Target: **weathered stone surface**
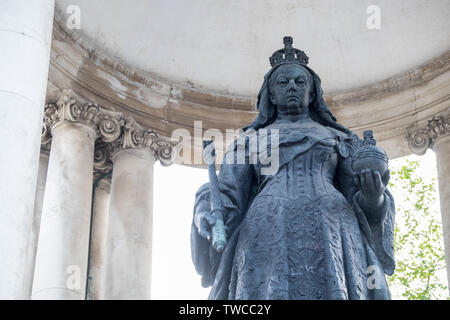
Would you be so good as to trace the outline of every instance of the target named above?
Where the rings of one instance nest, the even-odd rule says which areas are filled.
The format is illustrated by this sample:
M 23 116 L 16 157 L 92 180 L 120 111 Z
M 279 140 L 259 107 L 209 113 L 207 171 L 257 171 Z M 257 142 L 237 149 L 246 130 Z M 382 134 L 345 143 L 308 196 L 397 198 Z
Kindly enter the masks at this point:
M 40 228 L 32 295 L 32 299 L 42 299 L 83 300 L 85 296 L 87 265 L 89 242 L 89 232 L 91 207 L 94 146 L 96 135 L 95 129 L 90 126 L 79 122 L 64 121 L 59 123 L 52 128 L 52 142 Z
M 105 283 L 107 236 L 107 230 L 109 214 L 111 183 L 111 177 L 106 177 L 99 180 L 95 186 L 94 184 L 95 189 L 93 201 L 93 214 L 92 218 L 89 267 L 87 294 L 87 300 L 103 300 L 105 295 Z
M 151 285 L 152 238 L 153 179 L 153 166 L 155 158 L 149 149 L 135 148 L 118 150 L 113 157 L 114 168 L 112 178 L 106 249 L 105 299 L 150 299 Z

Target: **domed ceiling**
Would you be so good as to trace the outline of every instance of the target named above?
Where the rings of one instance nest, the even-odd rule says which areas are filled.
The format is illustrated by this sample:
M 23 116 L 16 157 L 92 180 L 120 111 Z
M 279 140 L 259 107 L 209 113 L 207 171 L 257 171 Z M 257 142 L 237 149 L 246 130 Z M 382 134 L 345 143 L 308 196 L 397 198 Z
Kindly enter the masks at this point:
M 130 66 L 176 83 L 217 93 L 251 97 L 256 95 L 264 74 L 269 68 L 268 57 L 276 50 L 282 47 L 282 37 L 290 34 L 294 39 L 294 46 L 305 51 L 310 58 L 310 66 L 321 76 L 325 93 L 364 86 L 409 70 L 434 58 L 450 48 L 450 2 L 446 0 L 399 0 L 395 1 L 329 0 L 292 0 L 268 1 L 216 0 L 212 1 L 196 0 L 175 1 L 171 0 L 57 0 L 57 10 L 65 17 L 71 16 L 66 10 L 71 5 L 79 5 L 81 16 L 81 33 L 86 36 L 97 50 L 102 50 Z M 367 20 L 372 13 L 366 13 L 368 6 L 373 4 L 380 8 L 381 26 L 379 30 L 367 29 Z

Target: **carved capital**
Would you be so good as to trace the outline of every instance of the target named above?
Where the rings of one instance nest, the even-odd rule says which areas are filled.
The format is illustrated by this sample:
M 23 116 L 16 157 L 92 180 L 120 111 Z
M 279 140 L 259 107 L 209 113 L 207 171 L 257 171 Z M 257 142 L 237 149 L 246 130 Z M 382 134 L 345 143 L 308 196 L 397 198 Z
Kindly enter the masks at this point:
M 428 148 L 432 148 L 440 138 L 446 136 L 450 135 L 450 112 L 444 115 L 434 116 L 432 119 L 428 120 L 427 124 L 422 127 L 417 127 L 419 126 L 412 127 L 407 130 L 407 136 L 410 149 L 413 153 L 420 155 L 424 154 Z
M 108 150 L 108 143 L 106 143 L 98 139 L 95 144 L 94 155 L 94 179 L 96 179 L 101 176 L 102 176 L 108 172 L 113 168 L 112 162 L 109 155 Z
M 57 121 L 57 108 L 55 104 L 47 104 L 45 107 L 44 112 L 44 116 L 42 125 L 41 136 L 41 144 L 45 146 L 49 145 L 52 138 L 51 132 L 51 128 L 53 124 Z
M 110 143 L 116 140 L 120 137 L 124 123 L 123 114 L 121 113 L 108 110 L 102 108 L 100 113 L 98 114 L 97 121 L 97 127 L 99 132 L 99 136 L 101 140 L 105 143 Z
M 72 122 L 77 122 L 82 123 L 95 129 L 96 130 L 96 125 L 97 117 L 100 111 L 100 107 L 94 104 L 84 104 L 69 90 L 63 90 L 61 96 L 57 102 L 45 105 L 43 124 L 41 139 L 43 144 L 46 144 L 50 142 L 53 128 L 59 124 L 67 121 Z
M 156 161 L 159 160 L 162 165 L 167 166 L 173 163 L 173 162 L 179 142 L 161 136 L 155 131 L 142 128 L 135 120 L 130 117 L 126 117 L 123 119 L 124 123 L 120 137 L 107 145 L 107 150 L 110 158 L 117 152 L 124 149 L 137 148 L 148 149 L 152 151 Z
M 157 158 L 163 166 L 168 166 L 173 163 L 181 145 L 181 139 L 177 141 L 168 138 L 160 137 L 155 143 L 153 147 L 154 152 Z
M 122 113 L 105 109 L 93 103 L 85 103 L 80 99 L 70 90 L 65 89 L 56 103 L 47 104 L 45 108 L 42 130 L 41 141 L 43 146 L 49 147 L 52 136 L 52 130 L 56 125 L 65 121 L 76 122 L 82 123 L 91 127 L 96 131 L 97 135 L 95 146 L 94 169 L 96 174 L 103 174 L 111 170 L 112 166 L 111 158 L 113 154 L 120 150 L 130 148 L 138 148 L 149 149 L 160 162 L 165 166 L 172 164 L 174 159 L 179 142 L 164 137 L 160 137 L 156 131 L 142 128 L 133 118 L 126 116 Z
M 92 103 L 84 103 L 70 90 L 64 89 L 57 103 L 47 104 L 45 107 L 42 134 L 42 143 L 48 143 L 51 138 L 51 131 L 53 127 L 59 123 L 66 121 L 75 122 L 79 122 L 92 127 L 96 130 L 98 135 L 104 142 L 109 142 L 113 141 L 119 137 L 123 123 L 123 117 L 122 113 L 112 111 L 102 108 L 96 104 Z

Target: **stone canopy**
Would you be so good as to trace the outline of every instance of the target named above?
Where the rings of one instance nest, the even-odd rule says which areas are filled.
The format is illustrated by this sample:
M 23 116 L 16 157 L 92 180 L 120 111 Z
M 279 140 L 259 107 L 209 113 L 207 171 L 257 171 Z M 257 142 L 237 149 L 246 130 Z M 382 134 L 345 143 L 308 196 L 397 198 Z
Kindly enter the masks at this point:
M 195 120 L 202 120 L 203 131 L 213 127 L 223 131 L 228 128 L 241 128 L 251 122 L 256 115 L 256 96 L 263 74 L 269 69 L 268 56 L 280 45 L 279 40 L 286 32 L 294 36 L 295 43 L 311 57 L 310 65 L 322 78 L 326 100 L 339 122 L 359 134 L 370 127 L 381 145 L 393 159 L 410 153 L 406 136 L 409 127 L 424 125 L 429 118 L 440 114 L 448 108 L 450 53 L 448 49 L 448 35 L 441 31 L 450 29 L 448 18 L 449 8 L 445 1 L 438 1 L 428 8 L 419 1 L 410 1 L 407 5 L 379 3 L 383 22 L 380 30 L 369 30 L 365 26 L 368 15 L 357 0 L 340 7 L 332 1 L 306 1 L 299 4 L 287 0 L 275 7 L 266 2 L 243 4 L 237 1 L 218 1 L 208 7 L 208 15 L 200 2 L 172 5 L 160 0 L 126 9 L 121 1 L 96 2 L 63 0 L 58 2 L 56 7 L 50 66 L 47 102 L 55 101 L 61 89 L 71 88 L 79 95 L 108 109 L 125 112 L 143 126 L 157 130 L 161 135 L 169 137 L 175 129 L 184 128 L 192 134 Z M 78 6 L 81 13 L 81 29 L 68 30 L 66 21 L 70 15 L 69 4 Z M 261 19 L 265 20 L 268 29 L 249 27 Z M 160 16 L 172 16 L 173 20 L 160 24 Z M 310 37 L 308 30 L 316 30 L 320 37 Z M 286 17 L 275 24 L 269 22 L 276 17 Z M 353 19 L 343 19 L 344 15 Z M 314 19 L 318 14 L 322 19 Z
M 191 165 L 190 157 L 175 157 L 189 142 L 189 155 L 202 155 L 201 139 L 195 139 L 196 133 L 204 138 L 211 130 L 226 135 L 228 129 L 242 128 L 252 122 L 257 114 L 256 95 L 269 64 L 268 57 L 280 46 L 283 36 L 292 35 L 295 45 L 310 57 L 309 65 L 322 79 L 325 100 L 339 123 L 361 136 L 364 130 L 372 129 L 375 138 L 391 159 L 412 153 L 421 154 L 432 148 L 436 155 L 447 270 L 450 284 L 450 88 L 450 6 L 448 0 L 375 1 L 381 20 L 379 28 L 368 28 L 367 21 L 373 6 L 359 0 L 256 1 L 220 0 L 207 2 L 198 0 L 175 1 L 71 0 L 1 0 L 0 6 L 0 82 L 0 127 L 4 152 L 0 153 L 0 290 L 0 299 L 149 299 L 151 286 L 153 211 L 153 170 L 155 162 Z

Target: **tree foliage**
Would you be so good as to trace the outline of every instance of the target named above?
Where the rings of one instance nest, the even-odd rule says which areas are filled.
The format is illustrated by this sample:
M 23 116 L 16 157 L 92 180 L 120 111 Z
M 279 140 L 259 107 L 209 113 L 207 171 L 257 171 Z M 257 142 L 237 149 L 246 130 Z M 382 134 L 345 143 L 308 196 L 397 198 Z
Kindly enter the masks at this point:
M 407 160 L 401 165 L 391 168 L 391 180 L 389 187 L 394 195 L 396 203 L 395 251 L 396 257 L 396 269 L 394 274 L 388 279 L 393 299 L 418 299 L 422 300 L 439 299 L 448 299 L 448 293 L 445 276 L 445 257 L 443 247 L 443 237 L 436 197 L 436 178 L 426 181 L 418 174 L 419 162 Z

